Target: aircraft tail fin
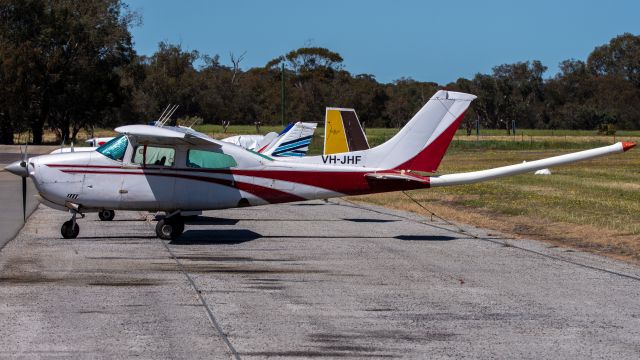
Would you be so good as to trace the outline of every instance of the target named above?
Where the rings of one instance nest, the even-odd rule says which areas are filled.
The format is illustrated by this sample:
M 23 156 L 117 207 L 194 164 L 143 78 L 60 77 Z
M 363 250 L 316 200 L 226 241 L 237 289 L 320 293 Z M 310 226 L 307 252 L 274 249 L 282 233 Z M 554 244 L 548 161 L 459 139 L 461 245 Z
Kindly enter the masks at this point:
M 271 146 L 278 138 L 278 133 L 274 132 L 269 132 L 260 140 L 257 143 L 255 150 L 256 151 L 261 153 Z
M 441 90 L 434 94 L 431 98 L 395 136 L 383 144 L 367 151 L 367 166 L 393 170 L 408 170 L 435 173 L 462 120 L 466 111 L 476 96 L 464 93 Z
M 295 122 L 295 124 L 291 124 L 287 127 L 266 147 L 260 150 L 261 153 L 265 155 L 277 157 L 303 157 L 307 152 L 317 125 L 316 123 Z
M 334 108 L 327 108 L 325 118 L 325 132 L 324 155 L 328 155 L 369 149 L 369 145 L 365 134 L 354 109 Z

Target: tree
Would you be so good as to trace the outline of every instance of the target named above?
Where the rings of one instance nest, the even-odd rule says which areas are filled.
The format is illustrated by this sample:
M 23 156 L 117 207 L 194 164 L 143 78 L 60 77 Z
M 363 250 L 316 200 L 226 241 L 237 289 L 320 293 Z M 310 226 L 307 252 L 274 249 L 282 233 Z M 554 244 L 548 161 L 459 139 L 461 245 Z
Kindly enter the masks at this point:
M 2 85 L 7 99 L 22 99 L 8 104 L 4 121 L 31 125 L 35 143 L 42 143 L 43 125 L 47 124 L 63 137 L 74 139 L 80 128 L 89 126 L 106 117 L 113 117 L 126 100 L 126 94 L 121 91 L 120 70 L 131 62 L 135 55 L 128 27 L 137 19 L 120 0 L 96 0 L 80 2 L 69 0 L 46 1 L 40 0 L 8 1 L 4 0 L 0 3 L 0 14 L 2 21 L 0 27 L 0 42 L 3 50 L 0 56 L 2 64 Z
M 625 33 L 612 39 L 609 43 L 595 48 L 588 58 L 587 63 L 589 70 L 593 73 L 600 76 L 617 76 L 629 81 L 635 86 L 640 88 L 640 37 L 629 33 Z
M 201 90 L 201 83 L 198 73 L 194 67 L 194 63 L 200 56 L 197 51 L 183 51 L 180 45 L 175 45 L 161 42 L 157 51 L 150 57 L 143 57 L 141 61 L 144 69 L 144 76 L 134 93 L 134 101 L 139 113 L 146 121 L 157 118 L 168 104 L 176 104 L 181 106 L 175 116 L 177 117 L 183 114 L 199 115 L 199 106 L 195 99 Z

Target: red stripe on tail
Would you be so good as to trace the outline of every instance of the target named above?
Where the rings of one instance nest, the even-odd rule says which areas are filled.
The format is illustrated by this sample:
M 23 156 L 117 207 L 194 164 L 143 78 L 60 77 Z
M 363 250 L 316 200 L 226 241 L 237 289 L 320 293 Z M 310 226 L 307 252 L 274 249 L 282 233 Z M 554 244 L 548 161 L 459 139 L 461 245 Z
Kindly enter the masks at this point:
M 400 165 L 394 168 L 396 170 L 409 170 L 435 173 L 439 166 L 459 126 L 464 117 L 465 113 L 464 111 L 453 123 L 430 144 L 412 158 Z

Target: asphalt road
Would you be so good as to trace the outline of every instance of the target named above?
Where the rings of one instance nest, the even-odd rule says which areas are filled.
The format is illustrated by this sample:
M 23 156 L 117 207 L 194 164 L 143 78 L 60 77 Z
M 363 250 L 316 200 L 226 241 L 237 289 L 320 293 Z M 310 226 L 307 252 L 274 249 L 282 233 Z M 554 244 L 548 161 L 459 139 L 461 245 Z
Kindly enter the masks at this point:
M 60 239 L 59 226 L 69 215 L 40 206 L 15 239 L 0 251 L 0 357 L 52 357 L 75 358 L 99 357 L 188 358 L 472 358 L 476 359 L 519 358 L 581 359 L 588 358 L 637 359 L 640 355 L 640 268 L 594 255 L 551 247 L 536 241 L 508 240 L 482 230 L 463 226 L 463 233 L 451 225 L 384 208 L 357 205 L 337 200 L 209 212 L 196 224 L 190 225 L 181 239 L 170 242 L 155 239 L 153 226 L 146 213 L 118 212 L 113 222 L 99 222 L 95 213 L 80 221 L 80 238 L 73 240 Z

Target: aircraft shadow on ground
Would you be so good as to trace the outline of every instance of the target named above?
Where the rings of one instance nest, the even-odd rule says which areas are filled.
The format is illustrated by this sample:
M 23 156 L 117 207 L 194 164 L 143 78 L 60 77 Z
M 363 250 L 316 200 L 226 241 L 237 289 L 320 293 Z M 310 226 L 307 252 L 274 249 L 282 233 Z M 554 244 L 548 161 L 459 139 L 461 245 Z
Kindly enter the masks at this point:
M 299 219 L 267 218 L 240 218 L 236 219 L 232 218 L 222 218 L 202 216 L 190 218 L 185 219 L 185 224 L 190 225 L 236 225 L 240 221 L 263 222 L 338 222 L 343 220 L 341 219 Z
M 185 224 L 201 225 L 236 225 L 239 221 L 239 219 L 224 218 L 204 216 L 199 216 L 195 217 L 186 219 Z
M 345 236 L 323 235 L 274 235 L 264 236 L 251 230 L 243 229 L 236 229 L 220 230 L 216 229 L 208 230 L 201 230 L 196 229 L 185 231 L 179 238 L 170 242 L 173 245 L 229 245 L 238 244 L 262 238 L 266 239 L 271 238 L 310 239 L 394 239 L 406 241 L 433 241 L 438 242 L 455 240 L 460 239 L 456 237 L 437 235 L 400 235 L 391 237 L 387 236 Z
M 388 219 L 384 219 L 364 218 L 344 218 L 343 220 L 352 222 L 361 223 L 379 223 L 396 222 L 400 220 Z
M 460 239 L 460 238 L 448 236 L 440 235 L 400 235 L 393 238 L 406 241 L 447 241 L 456 240 Z
M 262 238 L 263 236 L 250 230 L 244 229 L 219 230 L 215 229 L 213 230 L 187 230 L 177 239 L 171 241 L 170 244 L 175 245 L 229 245 L 238 244 Z

